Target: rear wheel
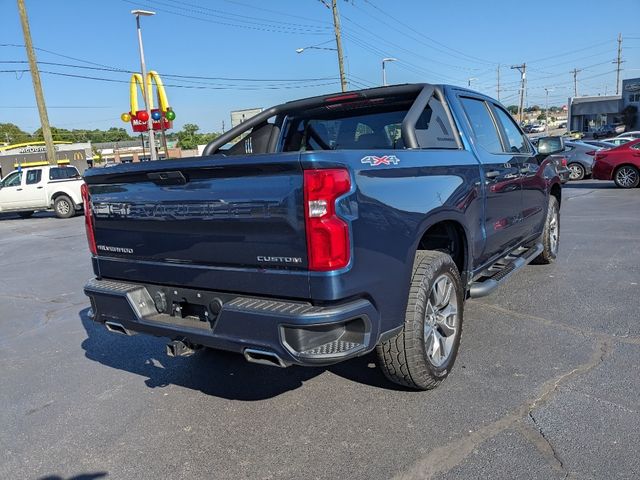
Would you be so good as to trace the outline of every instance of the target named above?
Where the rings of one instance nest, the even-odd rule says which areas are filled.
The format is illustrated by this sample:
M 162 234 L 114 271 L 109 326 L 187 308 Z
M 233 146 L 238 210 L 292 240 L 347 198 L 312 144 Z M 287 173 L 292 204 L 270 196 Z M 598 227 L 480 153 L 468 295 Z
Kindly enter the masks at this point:
M 419 390 L 425 390 L 434 388 L 447 377 L 455 361 L 460 342 L 463 316 L 463 292 L 462 283 L 456 265 L 448 254 L 437 251 L 421 251 L 416 254 L 403 328 L 397 335 L 377 346 L 377 352 L 380 366 L 386 377 L 394 383 Z
M 634 188 L 638 186 L 640 182 L 640 175 L 637 168 L 628 164 L 617 169 L 614 174 L 614 181 L 617 186 L 621 188 Z
M 34 211 L 21 211 L 23 212 L 18 212 L 18 215 L 22 218 L 30 218 L 34 213 Z
M 58 218 L 69 218 L 75 215 L 75 208 L 73 202 L 69 197 L 65 195 L 61 195 L 55 199 L 54 204 L 54 209 L 55 213 Z
M 548 210 L 543 233 L 539 240 L 543 246 L 543 252 L 531 262 L 535 264 L 548 264 L 552 263 L 556 260 L 559 245 L 560 227 L 560 217 L 558 201 L 554 195 L 550 196 Z
M 568 167 L 570 171 L 569 179 L 575 181 L 584 179 L 585 175 L 585 170 L 583 166 L 581 164 L 577 163 L 572 163 L 568 165 Z

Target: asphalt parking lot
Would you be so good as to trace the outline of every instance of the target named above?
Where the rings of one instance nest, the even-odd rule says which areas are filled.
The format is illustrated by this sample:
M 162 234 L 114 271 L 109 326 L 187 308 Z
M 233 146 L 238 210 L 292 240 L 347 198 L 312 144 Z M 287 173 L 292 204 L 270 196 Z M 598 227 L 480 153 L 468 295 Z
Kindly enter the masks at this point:
M 538 479 L 639 478 L 640 467 L 640 190 L 617 190 L 611 182 L 582 181 L 563 189 L 560 259 L 552 266 L 529 266 L 488 298 L 467 302 L 462 348 L 453 373 L 438 389 L 428 392 L 400 391 L 384 380 L 371 355 L 326 369 L 279 369 L 247 363 L 238 355 L 206 351 L 189 358 L 166 358 L 164 340 L 145 336 L 125 337 L 112 334 L 89 320 L 82 287 L 91 274 L 82 216 L 63 221 L 43 213 L 26 220 L 0 215 L 0 465 L 0 478 L 92 479 L 97 478 L 292 478 L 509 478 Z

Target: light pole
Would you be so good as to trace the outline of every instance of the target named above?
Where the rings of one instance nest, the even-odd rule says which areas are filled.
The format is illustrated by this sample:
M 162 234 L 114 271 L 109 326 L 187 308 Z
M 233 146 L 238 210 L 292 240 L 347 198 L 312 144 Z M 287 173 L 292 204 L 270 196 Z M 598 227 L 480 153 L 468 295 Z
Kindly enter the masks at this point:
M 545 88 L 545 126 L 547 137 L 549 133 L 549 115 L 548 98 L 550 90 L 552 93 L 553 89 Z
M 155 134 L 153 128 L 153 122 L 149 108 L 151 93 L 148 89 L 147 80 L 146 82 L 147 75 L 141 31 L 140 20 L 140 16 L 151 16 L 155 15 L 155 12 L 143 10 L 132 10 L 131 14 L 135 15 L 136 20 L 139 48 L 141 66 L 141 70 L 143 86 L 143 93 L 145 108 L 148 117 L 147 126 L 151 160 L 157 160 L 157 153 L 155 145 Z M 132 112 L 134 115 L 136 112 Z
M 386 74 L 385 63 L 397 61 L 397 59 L 395 58 L 383 58 L 382 61 L 382 82 L 383 86 L 387 86 L 386 78 Z

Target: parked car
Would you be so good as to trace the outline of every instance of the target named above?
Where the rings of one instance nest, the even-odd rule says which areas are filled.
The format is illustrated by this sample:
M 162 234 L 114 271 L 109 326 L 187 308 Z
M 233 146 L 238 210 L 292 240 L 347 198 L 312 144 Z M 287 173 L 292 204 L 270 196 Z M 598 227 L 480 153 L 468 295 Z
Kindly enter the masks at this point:
M 613 180 L 618 187 L 623 188 L 636 188 L 640 183 L 640 139 L 636 139 L 614 148 L 607 150 L 601 150 L 595 153 L 595 162 L 593 168 L 593 178 L 601 180 Z
M 557 127 L 558 129 L 562 129 L 567 128 L 567 124 L 566 122 L 563 122 L 559 123 Z
M 68 218 L 73 216 L 82 209 L 83 205 L 81 193 L 81 186 L 84 182 L 77 169 L 72 166 L 40 166 L 36 167 L 24 168 L 9 173 L 0 183 L 0 212 L 14 212 L 24 218 L 30 217 L 35 211 L 53 209 L 58 218 Z
M 564 134 L 562 135 L 566 138 L 575 139 L 581 139 L 585 136 L 584 133 L 585 132 L 577 131 L 571 131 Z
M 580 140 L 581 143 L 604 149 L 608 149 L 617 146 L 613 143 L 608 141 L 602 140 L 581 139 L 583 140 Z
M 581 180 L 591 175 L 594 159 L 595 152 L 601 148 L 597 147 L 578 141 L 573 142 L 565 142 L 565 150 L 562 154 L 567 160 L 567 166 L 570 171 L 569 180 L 575 181 L 577 180 Z
M 535 124 L 533 125 L 532 125 L 530 129 L 530 133 L 540 133 L 545 132 L 546 128 L 545 125 Z
M 622 137 L 616 137 L 604 139 L 605 142 L 613 144 L 615 146 L 623 145 L 624 144 L 634 140 L 634 138 L 632 137 L 626 137 L 620 136 Z
M 617 136 L 617 138 L 626 138 L 639 139 L 640 137 L 640 131 L 632 131 L 628 132 L 625 132 Z
M 608 137 L 614 135 L 618 133 L 615 126 L 611 124 L 606 124 L 599 127 L 593 131 L 592 135 L 593 139 Z
M 198 345 L 241 353 L 248 361 L 282 367 L 327 365 L 377 351 L 381 369 L 391 381 L 415 389 L 435 388 L 450 372 L 459 348 L 465 298 L 485 296 L 530 261 L 553 263 L 558 251 L 561 186 L 554 163 L 534 154 L 531 144 L 505 108 L 487 96 L 466 89 L 425 84 L 405 84 L 303 99 L 269 108 L 208 143 L 201 157 L 122 165 L 106 169 L 91 169 L 85 174 L 86 227 L 95 275 L 84 288 L 92 303 L 92 318 L 114 332 L 125 334 L 136 332 L 169 337 L 168 355 L 189 355 Z M 542 138 L 538 145 L 545 154 L 555 153 L 556 147 Z M 222 155 L 219 149 L 233 138 L 243 138 Z

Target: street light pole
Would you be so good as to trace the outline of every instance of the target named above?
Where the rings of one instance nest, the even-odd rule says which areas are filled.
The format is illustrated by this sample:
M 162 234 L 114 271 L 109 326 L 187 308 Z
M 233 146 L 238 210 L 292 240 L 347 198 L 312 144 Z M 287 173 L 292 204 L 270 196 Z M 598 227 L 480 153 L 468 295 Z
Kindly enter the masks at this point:
M 546 97 L 545 102 L 545 111 L 546 133 L 548 137 L 549 131 L 549 112 L 548 101 L 549 91 L 554 91 L 547 88 L 545 88 L 545 93 Z
M 153 129 L 153 121 L 151 117 L 151 113 L 149 107 L 151 96 L 146 79 L 147 75 L 144 53 L 140 21 L 140 16 L 150 16 L 155 15 L 155 12 L 140 10 L 132 10 L 131 12 L 136 18 L 137 31 L 141 66 L 141 72 L 143 81 L 143 93 L 145 109 L 148 115 L 147 126 L 151 160 L 157 160 L 157 153 L 155 145 L 155 133 Z M 133 115 L 136 112 L 132 112 Z
M 385 64 L 388 62 L 393 62 L 398 60 L 395 58 L 384 58 L 382 61 L 382 77 L 383 83 L 382 81 L 383 86 L 387 86 Z

